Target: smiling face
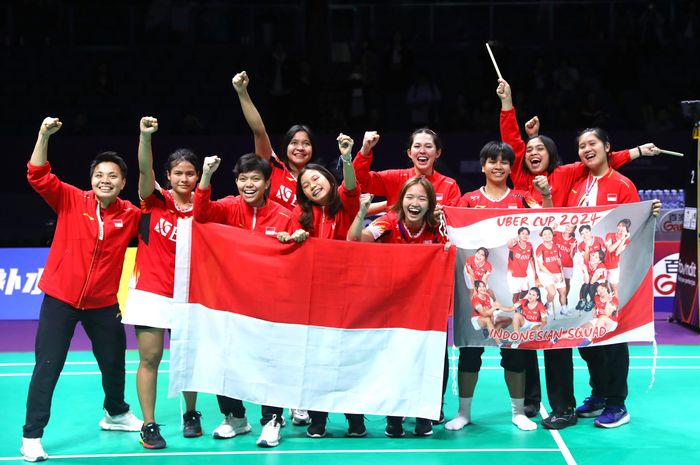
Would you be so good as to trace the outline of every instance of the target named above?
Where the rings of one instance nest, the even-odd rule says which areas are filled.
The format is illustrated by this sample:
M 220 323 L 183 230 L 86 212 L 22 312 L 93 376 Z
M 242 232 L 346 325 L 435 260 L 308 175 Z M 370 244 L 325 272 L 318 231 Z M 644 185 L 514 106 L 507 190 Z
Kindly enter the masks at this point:
M 525 157 L 525 162 L 526 166 L 531 173 L 535 175 L 539 175 L 545 173 L 550 163 L 550 155 L 545 145 L 540 138 L 534 138 L 527 142 Z
M 240 195 L 247 204 L 255 208 L 261 207 L 265 205 L 265 193 L 270 185 L 270 180 L 265 180 L 263 173 L 257 169 L 253 171 L 243 172 L 236 179 L 236 185 Z
M 330 182 L 328 180 L 321 172 L 313 169 L 307 169 L 302 175 L 299 181 L 301 184 L 302 189 L 307 198 L 312 202 L 319 205 L 324 206 L 330 202 L 331 188 Z
M 95 165 L 91 179 L 91 185 L 96 197 L 104 207 L 110 205 L 117 197 L 124 187 L 126 182 L 121 170 L 116 163 L 105 161 Z
M 610 149 L 610 145 L 603 142 L 593 131 L 583 133 L 579 138 L 578 145 L 578 154 L 580 159 L 589 170 L 596 176 L 604 174 L 608 169 L 608 158 L 607 153 Z
M 510 175 L 511 169 L 510 162 L 503 159 L 500 154 L 496 159 L 488 158 L 484 161 L 484 165 L 482 166 L 482 170 L 485 174 L 488 183 L 495 184 L 505 184 L 509 175 Z
M 299 171 L 303 167 L 308 164 L 312 157 L 313 151 L 311 140 L 307 132 L 303 131 L 298 131 L 293 136 L 289 142 L 287 148 L 287 159 L 290 165 L 294 167 Z
M 609 291 L 605 285 L 599 285 L 596 291 L 597 295 L 603 300 L 606 301 L 609 295 Z
M 541 299 L 540 298 L 536 291 L 532 290 L 529 290 L 526 296 L 526 298 L 529 303 L 533 303 L 538 301 Z
M 486 258 L 485 254 L 483 250 L 478 250 L 475 254 L 475 262 L 482 263 Z
M 487 287 L 485 283 L 483 282 L 479 282 L 477 289 L 477 292 L 482 295 L 487 294 Z
M 518 233 L 518 239 L 523 242 L 527 242 L 529 239 L 529 232 L 527 229 L 523 229 L 522 231 Z
M 414 224 L 423 222 L 424 218 L 428 211 L 429 205 L 429 200 L 428 195 L 423 186 L 419 184 L 414 184 L 407 189 L 402 201 L 402 206 L 405 219 L 407 223 Z
M 625 224 L 621 222 L 617 224 L 617 236 L 620 237 L 624 236 L 628 231 L 628 230 Z
M 437 148 L 433 136 L 426 133 L 419 133 L 414 135 L 410 148 L 407 151 L 408 156 L 412 161 L 417 175 L 432 175 L 434 164 L 441 154 L 441 150 Z
M 548 230 L 543 230 L 541 236 L 543 241 L 548 243 L 553 241 L 553 235 L 552 231 Z
M 167 173 L 167 178 L 172 187 L 173 191 L 186 198 L 190 195 L 195 188 L 198 178 L 197 171 L 194 165 L 188 161 L 182 161 L 171 167 L 171 168 Z

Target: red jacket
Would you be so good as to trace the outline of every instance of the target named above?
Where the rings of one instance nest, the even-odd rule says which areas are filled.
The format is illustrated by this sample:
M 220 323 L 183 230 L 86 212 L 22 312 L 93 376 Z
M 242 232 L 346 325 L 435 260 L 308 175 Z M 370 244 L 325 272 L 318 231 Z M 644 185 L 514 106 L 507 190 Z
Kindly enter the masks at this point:
M 39 168 L 28 163 L 27 178 L 33 189 L 39 193 L 58 215 L 54 237 L 40 282 L 38 287 L 47 294 L 76 308 L 83 309 L 101 308 L 116 304 L 125 252 L 130 240 L 137 232 L 141 211 L 130 202 L 118 199 L 106 209 L 100 209 L 103 226 L 103 236 L 99 237 L 98 204 L 93 191 L 84 191 L 60 181 L 51 171 L 49 162 Z
M 330 217 L 326 207 L 313 205 L 313 230 L 309 231 L 311 237 L 326 239 L 346 240 L 348 231 L 355 217 L 359 211 L 359 202 L 360 190 L 357 186 L 354 190 L 346 190 L 344 183 L 337 189 L 343 205 L 336 213 L 334 217 Z M 292 214 L 298 228 L 302 228 L 298 221 L 302 211 L 298 204 Z
M 352 162 L 355 170 L 357 181 L 362 191 L 387 198 L 387 207 L 389 208 L 397 202 L 401 190 L 406 182 L 410 179 L 417 176 L 414 168 L 398 169 L 375 172 L 370 170 L 371 163 L 373 158 L 373 151 L 368 154 L 358 153 Z M 461 194 L 458 184 L 455 180 L 441 174 L 434 170 L 432 175 L 424 177 L 434 186 L 438 205 L 456 206 Z
M 515 189 L 529 191 L 536 201 L 542 205 L 542 194 L 534 187 L 533 182 L 535 175 L 528 171 L 525 163 L 526 145 L 521 136 L 516 116 L 515 109 L 507 111 L 500 111 L 500 129 L 502 141 L 508 143 L 513 148 L 516 157 L 512 167 L 510 176 Z M 545 173 L 548 178 L 554 207 L 562 207 L 567 205 L 567 197 L 571 189 L 580 179 L 585 177 L 588 173 L 582 162 L 573 163 L 560 165 L 549 174 Z M 632 161 L 628 150 L 611 152 L 610 166 L 615 169 Z M 560 152 L 559 159 L 563 160 Z
M 215 222 L 269 235 L 275 235 L 280 231 L 293 232 L 293 224 L 291 213 L 281 205 L 272 201 L 268 200 L 265 206 L 258 208 L 251 207 L 239 196 L 229 196 L 216 201 L 211 201 L 211 188 L 203 189 L 196 188 L 194 202 L 194 219 L 199 222 Z

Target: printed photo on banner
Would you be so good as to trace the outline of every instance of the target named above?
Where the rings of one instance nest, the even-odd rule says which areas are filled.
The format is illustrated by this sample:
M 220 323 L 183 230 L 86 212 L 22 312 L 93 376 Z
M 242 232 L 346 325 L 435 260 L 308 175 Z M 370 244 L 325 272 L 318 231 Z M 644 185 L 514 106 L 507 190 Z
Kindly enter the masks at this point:
M 649 201 L 644 203 L 590 207 L 540 209 L 536 210 L 444 208 L 448 237 L 457 247 L 455 279 L 454 341 L 456 346 L 494 346 L 527 349 L 548 349 L 596 345 L 628 341 L 653 341 L 653 290 L 652 269 L 654 224 Z

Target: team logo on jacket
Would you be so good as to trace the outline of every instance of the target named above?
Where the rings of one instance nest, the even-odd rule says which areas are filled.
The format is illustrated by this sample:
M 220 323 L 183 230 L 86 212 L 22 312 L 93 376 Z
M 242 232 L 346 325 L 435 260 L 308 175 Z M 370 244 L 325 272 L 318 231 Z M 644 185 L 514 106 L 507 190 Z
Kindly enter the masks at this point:
M 165 218 L 160 218 L 158 222 L 154 226 L 154 231 L 160 234 L 170 240 L 176 242 L 176 235 L 177 227 L 170 222 L 164 219 Z
M 285 186 L 280 185 L 276 193 L 277 198 L 296 206 L 296 197 L 291 189 Z
M 274 226 L 272 227 L 269 226 L 265 228 L 265 235 L 270 236 L 276 236 L 276 229 Z
M 617 194 L 615 193 L 608 193 L 607 196 L 607 201 L 610 203 L 617 203 L 618 199 Z
M 116 219 L 115 221 L 114 219 L 114 224 L 115 228 L 122 228 L 123 226 L 123 221 L 120 219 Z

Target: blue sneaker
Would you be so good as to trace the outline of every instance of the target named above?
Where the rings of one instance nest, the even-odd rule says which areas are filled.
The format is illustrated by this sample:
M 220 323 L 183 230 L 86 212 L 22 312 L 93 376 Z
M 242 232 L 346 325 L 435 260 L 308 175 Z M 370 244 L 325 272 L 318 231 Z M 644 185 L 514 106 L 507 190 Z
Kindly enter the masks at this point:
M 597 417 L 601 415 L 605 409 L 606 405 L 606 401 L 605 398 L 596 396 L 590 396 L 585 399 L 582 405 L 576 408 L 576 416 L 586 418 Z
M 601 415 L 595 420 L 595 426 L 607 428 L 615 428 L 630 422 L 630 416 L 625 407 L 619 406 L 611 406 L 605 408 Z

